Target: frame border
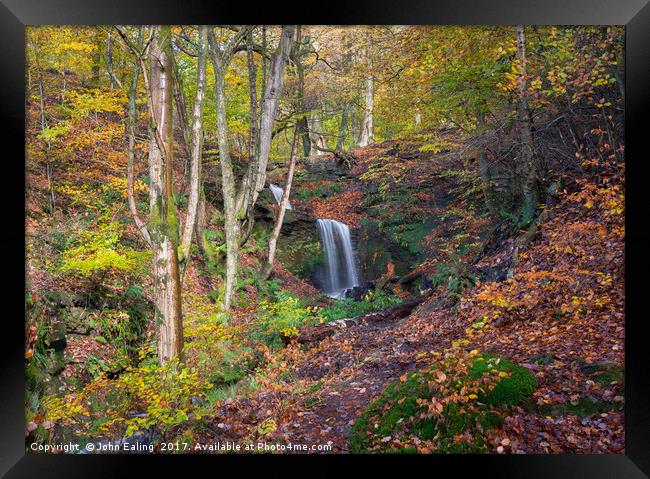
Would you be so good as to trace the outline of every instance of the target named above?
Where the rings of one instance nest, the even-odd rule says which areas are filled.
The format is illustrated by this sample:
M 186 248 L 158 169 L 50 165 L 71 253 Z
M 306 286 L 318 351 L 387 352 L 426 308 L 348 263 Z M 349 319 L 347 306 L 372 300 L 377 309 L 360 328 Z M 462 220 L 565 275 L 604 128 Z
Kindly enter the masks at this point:
M 650 376 L 642 369 L 649 338 L 643 334 L 644 288 L 649 268 L 650 225 L 643 205 L 648 153 L 643 141 L 649 130 L 650 100 L 650 2 L 645 0 L 548 0 L 544 3 L 531 0 L 462 0 L 451 1 L 403 0 L 397 5 L 387 0 L 349 4 L 333 0 L 317 12 L 285 3 L 251 6 L 184 0 L 181 7 L 173 0 L 104 0 L 89 2 L 82 0 L 0 0 L 0 85 L 1 125 L 8 142 L 3 142 L 5 157 L 4 169 L 10 180 L 4 189 L 8 193 L 6 212 L 10 223 L 0 240 L 4 251 L 16 251 L 22 248 L 24 261 L 25 151 L 24 131 L 25 113 L 25 26 L 43 24 L 191 24 L 220 23 L 391 24 L 622 24 L 626 24 L 626 192 L 626 388 L 626 455 L 449 455 L 416 457 L 376 456 L 362 465 L 384 475 L 404 473 L 404 467 L 417 466 L 485 475 L 486 470 L 498 471 L 499 477 L 552 477 L 637 478 L 650 477 Z M 134 467 L 150 470 L 154 462 L 172 464 L 166 456 L 92 455 L 82 457 L 62 455 L 26 454 L 24 446 L 24 361 L 23 357 L 24 307 L 20 302 L 24 293 L 25 266 L 19 255 L 9 253 L 9 259 L 13 262 L 6 292 L 13 310 L 4 316 L 8 347 L 1 348 L 0 371 L 3 383 L 0 393 L 4 407 L 0 411 L 0 473 L 10 477 L 87 477 L 86 468 L 94 475 L 112 477 L 119 473 L 133 474 Z M 302 470 L 321 477 L 329 476 L 366 456 L 279 457 L 275 456 L 219 456 L 219 471 L 225 463 L 246 472 L 253 461 L 267 474 L 287 475 Z M 215 464 L 212 456 L 195 457 L 190 462 L 185 455 L 181 461 L 185 474 L 199 462 Z M 23 177 L 22 184 L 12 179 Z

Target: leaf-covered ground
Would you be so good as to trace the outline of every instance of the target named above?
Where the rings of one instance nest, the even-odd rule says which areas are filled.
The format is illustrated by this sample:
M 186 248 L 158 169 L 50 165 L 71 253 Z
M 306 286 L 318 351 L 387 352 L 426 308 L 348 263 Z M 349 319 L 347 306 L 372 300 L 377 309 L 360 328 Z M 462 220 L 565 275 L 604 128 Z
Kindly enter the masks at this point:
M 208 441 L 248 440 L 302 444 L 331 444 L 333 452 L 348 452 L 350 429 L 363 410 L 391 383 L 432 363 L 435 354 L 453 350 L 475 350 L 498 354 L 529 369 L 539 381 L 531 404 L 512 408 L 501 426 L 488 432 L 489 451 L 501 453 L 624 453 L 623 379 L 624 341 L 624 233 L 623 169 L 619 163 L 595 166 L 585 162 L 586 174 L 568 191 L 561 192 L 559 203 L 549 208 L 544 221 L 517 255 L 517 265 L 513 265 L 514 240 L 507 242 L 490 255 L 481 258 L 477 268 L 511 269 L 510 279 L 480 282 L 464 293 L 459 303 L 450 299 L 447 292 L 437 292 L 405 319 L 394 321 L 361 321 L 309 348 L 293 344 L 278 356 L 275 371 L 261 390 L 245 398 L 231 398 L 220 404 L 199 438 Z

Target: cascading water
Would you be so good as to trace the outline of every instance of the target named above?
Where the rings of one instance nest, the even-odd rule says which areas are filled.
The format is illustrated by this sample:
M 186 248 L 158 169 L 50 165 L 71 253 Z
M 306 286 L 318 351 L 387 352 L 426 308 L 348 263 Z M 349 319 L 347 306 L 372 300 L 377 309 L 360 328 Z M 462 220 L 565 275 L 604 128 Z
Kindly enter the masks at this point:
M 282 197 L 283 193 L 283 189 L 278 186 L 274 184 L 270 184 L 269 187 L 276 200 L 277 203 L 280 204 Z M 287 204 L 287 205 L 286 209 L 290 210 L 292 209 L 290 201 Z
M 339 298 L 344 296 L 346 290 L 353 288 L 359 285 L 359 277 L 355 260 L 355 256 L 352 244 L 349 227 L 346 225 L 337 221 L 328 219 L 318 219 L 317 223 L 325 253 L 324 292 L 334 298 Z

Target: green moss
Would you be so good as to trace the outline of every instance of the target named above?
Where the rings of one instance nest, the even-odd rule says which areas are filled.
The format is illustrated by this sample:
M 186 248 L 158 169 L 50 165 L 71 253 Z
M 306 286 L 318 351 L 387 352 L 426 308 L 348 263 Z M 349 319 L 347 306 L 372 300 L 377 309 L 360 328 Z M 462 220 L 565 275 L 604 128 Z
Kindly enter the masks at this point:
M 530 397 L 537 386 L 537 382 L 534 376 L 526 369 L 507 360 L 491 355 L 485 354 L 477 357 L 473 362 L 470 377 L 475 379 L 483 375 L 488 371 L 489 365 L 494 364 L 490 359 L 499 361 L 496 368 L 500 371 L 509 372 L 510 376 L 503 379 L 486 395 L 480 395 L 478 400 L 492 406 L 511 406 L 519 403 Z
M 485 431 L 497 427 L 503 423 L 503 411 L 530 398 L 537 385 L 535 377 L 524 368 L 502 358 L 490 355 L 482 355 L 475 358 L 466 379 L 477 379 L 487 372 L 490 368 L 509 373 L 508 377 L 501 379 L 493 389 L 486 394 L 479 395 L 477 401 L 482 404 L 478 413 L 462 412 L 457 404 L 450 405 L 445 412 L 445 422 L 433 418 L 423 419 L 418 417 L 422 412 L 422 408 L 417 403 L 418 399 L 430 399 L 427 382 L 433 375 L 433 371 L 414 373 L 405 381 L 389 385 L 377 400 L 370 404 L 353 425 L 349 440 L 351 453 L 373 452 L 368 448 L 368 438 L 381 438 L 393 435 L 397 431 L 413 435 L 422 440 L 436 439 L 438 446 L 437 452 L 446 453 L 481 452 L 486 451 Z M 472 441 L 468 443 L 455 443 L 453 437 L 465 431 L 471 431 Z M 414 452 L 411 447 L 397 450 L 388 448 L 380 452 L 392 452 L 407 453 Z
M 168 234 L 171 240 L 173 245 L 177 245 L 180 243 L 179 230 L 179 223 L 178 219 L 176 215 L 175 207 L 174 203 L 170 201 L 167 208 L 167 228 Z
M 612 382 L 616 382 L 622 385 L 624 384 L 624 367 L 612 367 L 611 369 L 605 370 L 601 372 L 594 374 L 593 378 L 595 382 L 596 382 L 602 386 L 609 386 Z
M 162 205 L 162 201 L 160 197 L 158 197 L 155 203 L 151 206 L 149 215 L 148 224 L 148 229 L 151 233 L 154 240 L 157 240 L 162 233 L 162 219 L 161 215 Z
M 308 389 L 306 394 L 306 398 L 303 403 L 304 408 L 308 410 L 312 409 L 325 403 L 325 401 L 319 392 L 322 388 L 322 382 L 316 382 L 311 385 Z
M 572 415 L 580 417 L 586 417 L 611 411 L 623 410 L 623 403 L 613 403 L 602 401 L 594 401 L 589 398 L 582 398 L 572 403 L 568 402 L 559 404 L 544 405 L 539 408 L 539 413 L 544 416 L 565 416 Z
M 416 415 L 419 409 L 416 402 L 418 398 L 426 397 L 427 387 L 419 381 L 419 375 L 413 374 L 403 383 L 396 383 L 389 385 L 379 398 L 369 405 L 353 425 L 349 440 L 351 452 L 356 453 L 368 452 L 366 447 L 365 438 L 370 433 L 382 437 L 392 432 L 398 425 L 398 421 L 403 418 L 408 418 Z M 391 406 L 389 411 L 382 414 L 387 404 Z M 382 416 L 381 420 L 376 422 L 371 418 Z M 400 404 L 399 399 L 404 399 Z

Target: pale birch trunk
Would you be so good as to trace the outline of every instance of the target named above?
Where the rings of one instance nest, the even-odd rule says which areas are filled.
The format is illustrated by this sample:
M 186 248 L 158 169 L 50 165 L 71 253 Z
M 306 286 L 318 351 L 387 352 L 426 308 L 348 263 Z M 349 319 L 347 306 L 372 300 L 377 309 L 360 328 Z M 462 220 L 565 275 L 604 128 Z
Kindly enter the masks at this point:
M 297 120 L 295 125 L 286 182 L 280 202 L 277 216 L 275 222 L 273 231 L 269 243 L 269 251 L 266 265 L 262 270 L 260 275 L 262 279 L 267 279 L 271 273 L 274 265 L 277 243 L 281 230 L 287 206 L 288 206 L 294 172 L 297 159 L 297 152 L 301 134 L 301 121 Z M 304 113 L 304 72 L 301 60 L 302 32 L 301 26 L 298 25 L 296 31 L 296 41 L 291 53 L 291 58 L 295 66 L 298 77 L 298 97 L 295 103 L 296 110 L 300 112 L 301 120 L 305 120 Z
M 365 93 L 364 98 L 365 102 L 365 106 L 358 146 L 363 147 L 367 146 L 373 142 L 374 132 L 374 119 L 373 115 L 374 103 L 374 81 L 372 76 L 369 72 L 365 82 Z
M 201 191 L 200 185 L 201 177 L 202 145 L 203 140 L 202 129 L 202 119 L 205 94 L 206 76 L 207 34 L 207 27 L 202 25 L 199 29 L 199 53 L 197 69 L 197 83 L 196 96 L 194 102 L 191 132 L 190 157 L 190 191 L 188 201 L 188 210 L 179 249 L 179 258 L 181 262 L 181 277 L 184 273 L 189 259 L 189 251 L 198 213 Z
M 249 109 L 250 113 L 249 122 L 249 141 L 248 145 L 249 163 L 243 182 L 238 194 L 237 203 L 237 209 L 240 219 L 243 219 L 246 215 L 252 194 L 252 185 L 255 184 L 258 167 L 258 141 L 259 121 L 257 113 L 258 108 L 257 87 L 257 72 L 254 60 L 252 48 L 252 33 L 247 36 L 247 59 L 249 83 Z M 249 213 L 249 228 L 252 228 L 253 217 Z
M 297 125 L 294 128 L 294 135 L 292 144 L 291 153 L 286 182 L 282 197 L 279 206 L 279 210 L 275 222 L 273 231 L 269 243 L 269 252 L 266 265 L 262 272 L 261 279 L 267 279 L 272 271 L 275 259 L 277 243 L 280 233 L 289 199 L 295 167 L 297 157 L 297 153 L 300 137 L 300 129 Z
M 150 197 L 150 211 L 149 232 L 151 236 L 153 253 L 156 318 L 158 329 L 158 353 L 160 362 L 164 364 L 171 359 L 181 357 L 183 344 L 180 274 L 177 253 L 179 234 L 173 194 L 173 131 L 172 126 L 173 82 L 172 64 L 171 31 L 168 26 L 158 27 L 150 46 L 150 77 L 148 81 L 150 109 L 152 114 L 150 130 L 149 157 Z
M 224 310 L 230 309 L 233 302 L 238 267 L 239 247 L 239 218 L 243 216 L 238 212 L 238 199 L 228 141 L 225 93 L 225 77 L 234 49 L 251 30 L 243 27 L 226 45 L 219 45 L 213 35 L 209 33 L 210 52 L 214 68 L 217 129 L 217 135 L 222 178 L 222 190 L 224 201 L 224 225 L 226 240 L 226 274 L 223 301 Z M 257 147 L 256 169 L 253 173 L 255 177 L 247 186 L 246 175 L 241 188 L 253 187 L 247 209 L 252 209 L 260 192 L 264 185 L 272 135 L 272 128 L 279 98 L 281 94 L 285 65 L 291 46 L 294 26 L 283 26 L 280 41 L 274 58 L 266 85 L 260 117 L 259 137 Z
M 310 156 L 318 156 L 325 155 L 329 149 L 327 142 L 323 134 L 323 130 L 321 118 L 319 112 L 311 112 L 309 129 L 311 136 L 311 143 L 310 141 L 311 149 Z
M 227 125 L 225 91 L 225 83 L 226 67 L 214 65 L 217 133 L 219 152 L 219 162 L 221 167 L 222 185 L 222 191 L 224 206 L 224 226 L 226 241 L 226 273 L 223 303 L 224 309 L 228 310 L 231 306 L 235 289 L 239 253 L 238 226 L 235 191 L 235 181 L 229 147 Z
M 127 133 L 128 137 L 127 160 L 127 199 L 130 211 L 136 225 L 142 237 L 149 247 L 152 248 L 152 241 L 145 222 L 139 216 L 134 195 L 135 177 L 134 168 L 135 152 L 137 115 L 136 102 L 138 79 L 140 71 L 140 64 L 137 60 L 134 64 L 131 82 L 128 93 L 128 118 Z M 143 31 L 141 27 L 139 35 L 139 44 L 142 45 Z
M 225 96 L 225 76 L 235 48 L 238 44 L 251 30 L 243 27 L 235 36 L 225 43 L 216 40 L 212 31 L 208 31 L 208 39 L 210 46 L 210 53 L 214 71 L 215 83 L 214 87 L 217 135 L 222 184 L 222 193 L 224 205 L 224 227 L 226 239 L 226 273 L 223 298 L 223 309 L 230 309 L 233 299 L 238 266 L 239 247 L 238 240 L 239 236 L 237 214 L 237 203 L 235 182 L 228 138 L 226 101 Z
M 249 208 L 253 208 L 260 193 L 264 186 L 266 179 L 266 171 L 271 145 L 273 125 L 277 109 L 277 104 L 282 92 L 284 73 L 285 68 L 292 44 L 294 25 L 283 25 L 282 31 L 277 50 L 270 68 L 269 76 L 264 93 L 264 99 L 260 117 L 260 126 L 258 146 L 257 175 L 255 183 L 255 187 L 253 191 Z
M 341 121 L 339 127 L 339 132 L 335 149 L 337 151 L 342 151 L 344 147 L 345 141 L 347 136 L 348 124 L 348 117 L 349 107 L 347 103 L 344 102 L 341 115 Z

